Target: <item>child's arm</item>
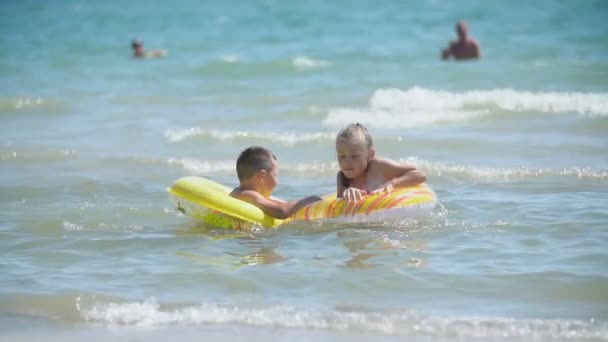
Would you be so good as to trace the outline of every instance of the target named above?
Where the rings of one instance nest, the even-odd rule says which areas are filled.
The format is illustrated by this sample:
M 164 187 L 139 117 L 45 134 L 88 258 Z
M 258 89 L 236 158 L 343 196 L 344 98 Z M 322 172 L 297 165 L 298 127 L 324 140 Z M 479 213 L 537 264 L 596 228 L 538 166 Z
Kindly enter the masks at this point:
M 389 159 L 377 158 L 374 161 L 382 174 L 386 181 L 378 188 L 370 192 L 372 194 L 386 191 L 390 191 L 394 188 L 413 186 L 420 184 L 426 181 L 426 176 L 413 165 L 405 163 L 399 163 Z
M 298 200 L 288 201 L 284 201 L 274 198 L 266 198 L 257 192 L 249 190 L 239 193 L 238 198 L 257 206 L 265 212 L 275 218 L 282 219 L 288 218 L 297 212 L 298 210 L 307 205 L 322 199 L 318 196 L 311 196 Z
M 268 199 L 272 201 L 274 201 L 278 203 L 285 203 L 286 201 L 272 196 L 271 195 Z

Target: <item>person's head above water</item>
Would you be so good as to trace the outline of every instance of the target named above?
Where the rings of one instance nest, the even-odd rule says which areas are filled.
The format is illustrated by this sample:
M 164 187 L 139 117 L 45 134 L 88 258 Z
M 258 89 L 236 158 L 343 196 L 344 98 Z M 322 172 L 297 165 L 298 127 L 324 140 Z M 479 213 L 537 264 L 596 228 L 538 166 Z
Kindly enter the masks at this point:
M 373 147 L 373 140 L 367 129 L 362 125 L 358 123 L 354 123 L 347 126 L 338 133 L 336 140 L 336 152 L 340 169 L 343 175 L 348 179 L 352 179 L 357 177 L 364 176 L 368 169 L 370 161 L 375 155 L 375 151 Z
M 463 20 L 459 20 L 456 24 L 455 27 L 458 38 L 450 43 L 448 47 L 442 50 L 441 55 L 442 59 L 446 60 L 452 57 L 456 60 L 473 60 L 481 58 L 481 49 L 479 44 L 470 34 L 467 22 Z
M 338 198 L 345 198 L 347 202 L 356 202 L 366 195 L 389 191 L 399 187 L 414 186 L 425 181 L 425 176 L 413 166 L 407 163 L 399 162 L 386 158 L 376 157 L 376 152 L 374 148 L 372 137 L 364 126 L 358 123 L 353 123 L 340 130 L 336 138 L 336 151 L 339 169 L 336 186 L 337 190 L 336 194 Z
M 134 39 L 132 42 L 132 46 L 133 48 L 143 46 L 143 41 L 140 39 Z
M 246 181 L 255 176 L 260 170 L 269 173 L 275 170 L 277 166 L 276 160 L 277 160 L 273 153 L 269 150 L 263 147 L 253 146 L 242 151 L 237 160 L 236 166 L 237 176 L 240 182 Z
M 299 200 L 287 201 L 272 197 L 273 190 L 278 184 L 278 178 L 279 166 L 276 158 L 272 152 L 265 148 L 257 146 L 252 146 L 242 151 L 237 159 L 237 174 L 239 181 L 239 185 L 231 191 L 230 196 L 246 201 L 256 206 L 269 215 L 275 218 L 284 219 L 289 217 L 305 206 L 322 198 L 315 196 L 310 196 Z
M 456 27 L 456 31 L 460 40 L 463 41 L 467 39 L 468 37 L 468 26 L 466 22 L 462 20 L 461 20 L 457 22 Z
M 145 52 L 143 46 L 143 41 L 140 39 L 134 39 L 131 44 L 132 45 L 133 53 L 135 57 L 141 57 L 145 56 Z

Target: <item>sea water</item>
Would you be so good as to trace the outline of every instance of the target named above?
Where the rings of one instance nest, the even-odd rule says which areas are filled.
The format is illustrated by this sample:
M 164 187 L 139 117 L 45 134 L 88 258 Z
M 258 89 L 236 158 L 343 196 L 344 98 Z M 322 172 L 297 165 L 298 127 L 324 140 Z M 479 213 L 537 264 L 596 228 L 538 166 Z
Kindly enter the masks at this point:
M 0 340 L 166 340 L 171 338 L 217 340 L 415 340 L 424 341 L 515 340 L 608 340 L 608 3 L 604 1 L 307 1 L 22 1 L 0 2 Z M 287 199 L 333 191 L 337 169 L 334 140 L 339 129 L 352 122 L 364 123 L 373 135 L 378 155 L 417 165 L 439 197 L 439 205 L 428 219 L 349 226 L 315 222 L 294 224 L 281 229 L 249 232 L 219 231 L 180 214 L 170 203 L 166 188 L 186 174 L 206 177 L 229 186 L 236 186 L 235 159 L 250 144 L 271 147 L 280 164 L 280 181 L 274 195 Z M 454 26 L 458 19 L 465 19 L 482 49 L 482 60 L 471 62 L 440 61 L 440 51 L 455 37 Z M 165 59 L 132 59 L 130 42 L 139 37 L 147 50 L 167 49 Z

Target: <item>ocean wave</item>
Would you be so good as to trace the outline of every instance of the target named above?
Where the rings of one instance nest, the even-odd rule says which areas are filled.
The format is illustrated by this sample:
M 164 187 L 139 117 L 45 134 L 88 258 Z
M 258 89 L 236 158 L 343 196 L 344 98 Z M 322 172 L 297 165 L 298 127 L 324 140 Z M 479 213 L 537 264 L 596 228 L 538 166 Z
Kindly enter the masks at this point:
M 179 166 L 181 167 L 190 174 L 201 175 L 207 173 L 211 173 L 236 172 L 235 161 L 200 161 L 193 159 L 185 159 L 169 158 L 167 162 L 171 166 Z
M 198 76 L 209 76 L 218 77 L 222 79 L 232 76 L 239 78 L 247 76 L 252 77 L 266 77 L 269 75 L 293 75 L 298 72 L 322 69 L 331 66 L 331 62 L 321 59 L 317 59 L 302 55 L 296 56 L 288 56 L 271 59 L 257 59 L 231 54 L 223 54 L 197 68 Z
M 582 180 L 591 180 L 608 181 L 608 170 L 604 170 L 587 167 L 552 168 L 532 168 L 523 166 L 511 168 L 487 168 L 467 165 L 451 164 L 421 160 L 414 158 L 406 158 L 399 161 L 412 164 L 425 173 L 431 183 L 433 178 L 452 177 L 465 181 L 474 182 L 498 183 L 523 181 L 531 179 L 538 179 L 560 177 Z M 235 160 L 204 161 L 186 158 L 182 159 L 176 158 L 169 158 L 168 165 L 181 167 L 190 174 L 201 175 L 207 173 L 216 173 L 235 172 Z M 338 163 L 334 161 L 310 161 L 308 162 L 282 162 L 281 167 L 281 173 L 291 174 L 295 173 L 316 176 L 333 176 L 339 169 Z
M 329 66 L 331 64 L 327 61 L 323 60 L 318 60 L 305 56 L 298 56 L 294 58 L 293 58 L 292 62 L 294 66 L 298 69 L 310 69 L 321 68 Z
M 220 60 L 223 62 L 231 64 L 235 64 L 240 62 L 240 60 L 239 56 L 235 55 L 228 54 L 220 56 Z
M 289 306 L 247 307 L 233 305 L 203 304 L 199 306 L 189 306 L 164 308 L 153 298 L 143 302 L 117 303 L 112 302 L 95 304 L 89 309 L 82 309 L 81 314 L 86 321 L 100 324 L 146 327 L 179 326 L 193 326 L 215 324 L 236 324 L 255 327 L 273 327 L 307 329 L 322 329 L 335 331 L 397 335 L 439 336 L 469 338 L 489 337 L 494 338 L 568 339 L 608 339 L 608 323 L 591 320 L 531 319 L 427 316 L 411 310 L 400 312 L 382 312 L 334 309 L 325 310 L 302 309 Z
M 95 226 L 87 226 L 80 224 L 74 223 L 67 221 L 63 221 L 63 231 L 82 231 L 87 230 L 110 231 L 141 231 L 145 228 L 141 225 L 131 224 L 101 223 L 99 223 Z M 84 203 L 83 207 L 93 206 L 89 203 Z
M 587 167 L 551 168 L 531 168 L 523 166 L 514 168 L 487 168 L 455 164 L 449 164 L 410 159 L 406 161 L 414 164 L 420 169 L 426 173 L 427 177 L 457 177 L 461 179 L 476 182 L 513 182 L 527 180 L 533 178 L 544 178 L 561 177 L 581 179 L 592 179 L 604 181 L 608 179 L 608 170 L 600 170 Z
M 53 99 L 44 98 L 40 96 L 23 96 L 21 97 L 10 97 L 0 98 L 0 113 L 7 111 L 23 110 L 28 109 L 49 110 L 54 109 L 59 106 L 59 102 L 57 100 Z
M 237 130 L 229 130 L 205 129 L 198 127 L 192 127 L 184 129 L 170 129 L 165 132 L 165 136 L 170 143 L 175 143 L 190 139 L 208 139 L 224 141 L 231 140 L 249 140 L 258 142 L 262 141 L 274 143 L 281 143 L 290 146 L 303 143 L 334 141 L 335 137 L 335 133 L 328 133 L 318 132 L 297 134 L 299 133 L 282 133 L 276 132 L 256 133 Z
M 574 113 L 591 117 L 608 115 L 608 93 L 547 92 L 518 91 L 510 89 L 505 89 L 470 91 L 459 93 L 426 89 L 418 87 L 414 87 L 404 91 L 399 89 L 380 89 L 375 91 L 370 98 L 368 107 L 360 108 L 351 108 L 347 107 L 330 109 L 328 116 L 324 119 L 323 124 L 332 127 L 340 127 L 355 121 L 375 127 L 392 128 L 399 127 L 404 128 L 426 126 L 440 122 L 457 122 L 470 120 L 482 116 L 489 115 L 497 109 L 505 111 L 520 112 L 533 111 L 545 113 Z
M 5 161 L 10 161 L 8 160 L 23 162 L 48 162 L 61 161 L 76 157 L 78 157 L 78 151 L 68 149 L 58 150 L 48 150 L 28 149 L 20 148 L 13 150 L 6 150 L 0 151 L 0 160 Z
M 171 158 L 166 162 L 171 166 L 178 166 L 183 168 L 188 174 L 201 175 L 211 173 L 221 173 L 232 172 L 236 173 L 236 160 L 207 161 L 185 158 Z M 338 169 L 338 165 L 337 162 L 316 162 L 283 163 L 281 165 L 281 173 L 303 173 L 313 175 L 335 175 Z

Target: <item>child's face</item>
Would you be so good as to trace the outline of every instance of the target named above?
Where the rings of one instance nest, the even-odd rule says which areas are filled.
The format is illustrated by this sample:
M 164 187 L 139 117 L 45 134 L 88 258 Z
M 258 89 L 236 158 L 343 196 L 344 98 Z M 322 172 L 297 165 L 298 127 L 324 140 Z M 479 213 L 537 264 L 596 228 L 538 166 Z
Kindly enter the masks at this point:
M 365 173 L 368 164 L 369 158 L 373 157 L 373 149 L 367 149 L 363 141 L 350 141 L 340 140 L 337 144 L 337 154 L 339 166 L 345 177 L 349 179 L 353 179 L 360 176 Z
M 279 171 L 278 164 L 276 160 L 272 160 L 272 168 L 268 171 L 264 172 L 262 176 L 262 180 L 264 188 L 270 192 L 271 194 L 274 189 L 278 183 L 278 179 Z

